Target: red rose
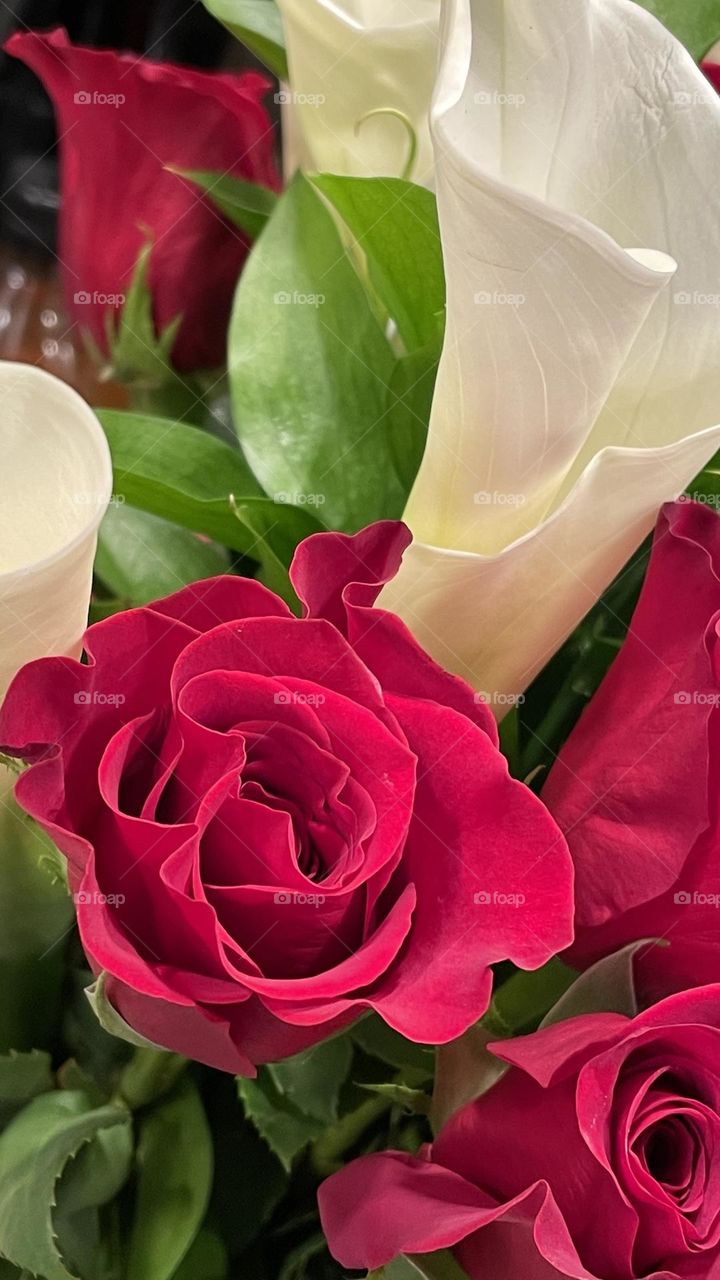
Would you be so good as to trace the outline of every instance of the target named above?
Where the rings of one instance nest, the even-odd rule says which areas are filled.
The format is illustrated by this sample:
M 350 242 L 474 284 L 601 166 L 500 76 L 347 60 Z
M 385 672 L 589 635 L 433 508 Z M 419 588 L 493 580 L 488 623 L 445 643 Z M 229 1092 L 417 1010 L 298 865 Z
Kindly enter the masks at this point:
M 496 1055 L 515 1065 L 491 1090 L 453 1116 L 424 1160 L 397 1153 L 373 1155 L 354 1162 L 323 1185 L 320 1192 L 322 1220 L 333 1253 L 345 1267 L 379 1267 L 401 1253 L 418 1254 L 451 1247 L 471 1280 L 550 1280 L 554 1277 L 594 1280 L 702 1280 L 720 1275 L 720 1077 L 720 985 L 672 996 L 634 1019 L 610 1013 L 576 1017 L 529 1036 L 492 1046 Z
M 524 968 L 537 967 L 571 939 L 571 868 L 565 842 L 541 802 L 508 774 L 489 711 L 464 682 L 444 672 L 420 649 L 398 618 L 372 607 L 381 586 L 395 574 L 410 536 L 402 524 L 380 523 L 352 537 L 328 533 L 308 538 L 296 552 L 292 578 L 308 616 L 296 619 L 281 600 L 254 581 L 228 576 L 194 585 L 155 605 L 113 616 L 87 632 L 88 665 L 57 657 L 29 663 L 14 680 L 0 715 L 2 748 L 36 762 L 17 784 L 17 799 L 51 834 L 68 857 L 81 937 L 95 971 L 106 970 L 108 996 L 128 1023 L 151 1040 L 229 1071 L 251 1073 L 253 1065 L 300 1051 L 373 1008 L 400 1032 L 421 1042 L 445 1042 L 459 1035 L 487 1009 L 492 963 L 508 957 Z
M 707 78 L 716 90 L 720 90 L 720 64 L 714 61 L 707 59 L 701 64 L 701 68 Z
M 62 204 L 59 251 L 68 305 L 75 320 L 105 349 L 108 318 L 115 323 L 142 247 L 150 238 L 153 244 L 148 275 L 158 330 L 181 314 L 184 318 L 173 349 L 173 363 L 182 371 L 216 366 L 224 362 L 226 333 L 236 281 L 247 252 L 247 241 L 191 184 L 166 168 L 215 170 L 272 187 L 278 186 L 270 119 L 261 102 L 271 83 L 259 74 L 211 74 L 111 52 L 73 46 L 62 29 L 43 35 L 27 31 L 14 34 L 4 48 L 36 71 L 54 102 L 60 138 Z
M 646 581 L 622 651 L 561 752 L 542 794 L 568 839 L 576 870 L 576 942 L 570 957 L 582 965 L 637 938 L 703 939 L 720 946 L 720 517 L 704 504 L 680 502 L 666 506 L 659 520 Z

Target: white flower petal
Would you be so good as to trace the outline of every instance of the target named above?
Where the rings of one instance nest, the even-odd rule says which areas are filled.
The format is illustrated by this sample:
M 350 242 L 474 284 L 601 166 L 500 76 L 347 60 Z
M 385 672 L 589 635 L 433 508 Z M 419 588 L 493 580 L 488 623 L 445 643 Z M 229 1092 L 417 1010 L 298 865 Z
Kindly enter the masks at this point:
M 432 181 L 433 162 L 428 125 L 428 110 L 437 61 L 440 0 L 279 0 L 285 28 L 291 84 L 286 95 L 305 145 L 294 148 L 305 167 L 318 171 L 361 176 L 385 175 L 398 176 L 404 172 L 411 142 L 403 121 L 386 114 L 360 123 L 370 112 L 391 110 L 406 116 L 418 139 L 418 155 L 411 177 L 422 184 Z
M 382 602 L 402 613 L 436 656 L 489 692 L 519 693 L 596 599 L 651 526 L 660 503 L 681 491 L 720 443 L 720 217 L 716 178 L 720 147 L 720 101 L 679 43 L 637 4 L 624 0 L 449 0 L 444 17 L 444 51 L 433 111 L 439 209 L 448 284 L 448 322 L 426 454 L 405 515 L 418 541 Z
M 112 484 L 112 469 L 108 445 L 97 418 L 82 398 L 62 381 L 34 366 L 2 361 L 0 365 L 0 507 L 4 519 L 0 549 L 0 699 L 18 668 L 32 659 L 51 654 L 77 654 L 87 620 L 97 528 L 110 500 Z

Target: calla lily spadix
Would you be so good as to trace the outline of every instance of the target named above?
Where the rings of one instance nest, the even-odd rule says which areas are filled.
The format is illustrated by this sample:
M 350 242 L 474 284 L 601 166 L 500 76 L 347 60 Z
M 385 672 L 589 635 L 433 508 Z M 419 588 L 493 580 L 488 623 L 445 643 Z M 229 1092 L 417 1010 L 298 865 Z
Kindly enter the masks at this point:
M 447 328 L 425 456 L 405 514 L 416 540 L 382 602 L 402 615 L 420 641 L 438 660 L 492 695 L 500 709 L 519 695 L 613 578 L 651 527 L 661 503 L 682 491 L 720 444 L 720 101 L 684 49 L 658 22 L 630 0 L 446 0 L 443 16 L 441 61 L 432 112 L 438 198 L 448 292 Z
M 62 381 L 34 366 L 0 361 L 0 509 L 3 529 L 0 541 L 0 701 L 17 670 L 28 661 L 45 655 L 78 655 L 87 620 L 97 529 L 111 497 L 112 469 L 108 445 L 97 418 L 82 398 Z
M 290 75 L 286 109 L 296 160 L 307 170 L 362 176 L 406 176 L 423 185 L 432 182 L 433 162 L 428 123 L 429 107 L 437 60 L 440 0 L 278 0 L 284 23 Z M 417 149 L 410 173 L 406 170 L 415 145 Z

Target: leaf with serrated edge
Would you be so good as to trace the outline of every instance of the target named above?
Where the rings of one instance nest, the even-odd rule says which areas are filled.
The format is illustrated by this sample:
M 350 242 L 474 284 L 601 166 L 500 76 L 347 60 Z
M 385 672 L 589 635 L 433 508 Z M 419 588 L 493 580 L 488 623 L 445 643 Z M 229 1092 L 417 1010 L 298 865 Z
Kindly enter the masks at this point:
M 0 1137 L 0 1253 L 16 1265 L 48 1280 L 75 1280 L 66 1269 L 58 1251 L 53 1224 L 56 1185 L 68 1161 L 102 1129 L 128 1123 L 128 1111 L 123 1107 L 112 1105 L 92 1109 L 85 1094 L 80 1092 L 53 1092 L 35 1098 L 14 1119 Z

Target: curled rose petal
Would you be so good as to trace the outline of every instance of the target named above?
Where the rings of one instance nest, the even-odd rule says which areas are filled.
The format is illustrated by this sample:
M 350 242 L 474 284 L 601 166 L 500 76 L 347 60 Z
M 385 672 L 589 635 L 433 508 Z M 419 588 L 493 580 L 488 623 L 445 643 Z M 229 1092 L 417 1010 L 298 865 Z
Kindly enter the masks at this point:
M 131 1027 L 155 1042 L 236 1073 L 299 1052 L 373 1009 L 408 1037 L 431 1044 L 453 1039 L 479 1018 L 489 1003 L 492 964 L 509 958 L 521 967 L 536 968 L 571 940 L 572 875 L 565 839 L 543 805 L 524 785 L 510 778 L 488 709 L 459 678 L 447 675 L 423 652 L 398 620 L 373 606 L 377 593 L 399 564 L 408 531 L 388 522 L 349 537 L 325 534 L 300 547 L 293 574 L 310 616 L 295 618 L 277 598 L 256 583 L 227 577 L 193 585 L 162 602 L 108 618 L 86 634 L 87 665 L 51 658 L 31 664 L 17 675 L 0 714 L 0 742 L 33 763 L 18 785 L 18 797 L 67 852 L 83 944 L 95 971 L 105 971 L 108 997 Z

